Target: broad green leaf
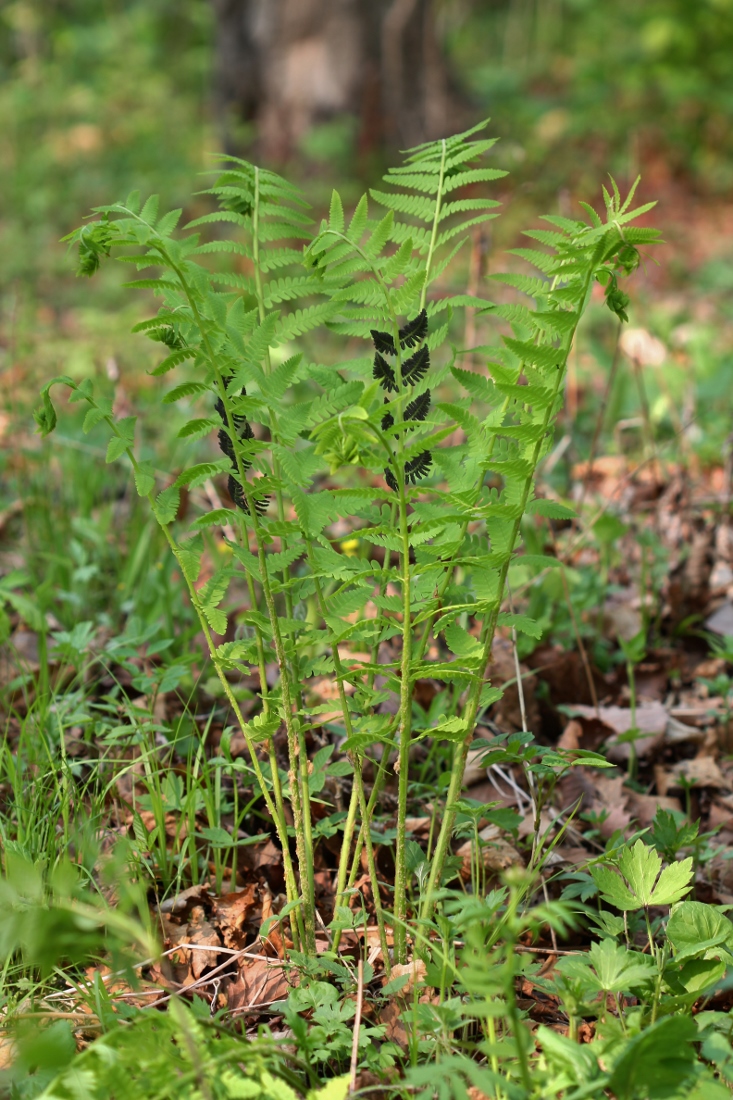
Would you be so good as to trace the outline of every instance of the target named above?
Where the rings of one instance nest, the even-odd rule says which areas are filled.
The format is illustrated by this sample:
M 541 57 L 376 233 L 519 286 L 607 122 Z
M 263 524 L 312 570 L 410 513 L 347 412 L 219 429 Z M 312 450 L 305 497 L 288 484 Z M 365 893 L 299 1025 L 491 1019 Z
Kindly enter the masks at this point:
M 697 1037 L 697 1028 L 692 1018 L 676 1016 L 663 1019 L 647 1028 L 628 1042 L 614 1065 L 608 1087 L 618 1100 L 638 1100 L 643 1097 L 653 1100 L 667 1100 L 692 1072 L 696 1057 L 693 1043 Z
M 588 955 L 588 961 L 593 968 L 589 977 L 599 990 L 608 993 L 617 993 L 626 992 L 639 985 L 653 980 L 657 972 L 653 960 L 634 952 L 630 952 L 611 939 L 606 939 L 592 945 Z
M 693 874 L 691 857 L 667 867 L 660 873 L 662 861 L 658 853 L 639 839 L 634 846 L 625 848 L 618 862 L 619 875 L 607 867 L 600 865 L 591 868 L 591 873 L 604 899 L 625 912 L 653 905 L 670 905 L 680 900 L 689 889 Z
M 536 1037 L 548 1062 L 554 1069 L 564 1071 L 573 1083 L 589 1082 L 599 1076 L 598 1062 L 593 1052 L 592 1046 L 580 1044 L 541 1024 L 537 1029 Z
M 674 909 L 669 919 L 666 931 L 667 937 L 674 949 L 675 959 L 679 960 L 690 957 L 703 956 L 709 952 L 714 955 L 714 948 L 725 946 L 729 951 L 733 951 L 733 922 L 711 905 L 695 901 L 684 901 Z
M 349 1087 L 350 1077 L 347 1075 L 333 1078 L 316 1091 L 312 1091 L 307 1094 L 307 1100 L 345 1100 L 349 1092 Z

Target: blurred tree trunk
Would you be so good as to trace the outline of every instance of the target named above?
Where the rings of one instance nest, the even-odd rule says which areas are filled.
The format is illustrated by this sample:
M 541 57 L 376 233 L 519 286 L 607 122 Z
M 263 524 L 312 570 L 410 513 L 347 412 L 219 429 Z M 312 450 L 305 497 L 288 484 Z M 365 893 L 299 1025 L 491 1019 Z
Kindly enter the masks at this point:
M 272 162 L 285 161 L 297 147 L 300 139 L 315 124 L 346 114 L 357 117 L 359 132 L 358 147 L 361 154 L 384 145 L 404 148 L 458 129 L 464 121 L 465 106 L 449 76 L 436 25 L 436 0 L 213 0 L 217 24 L 217 92 L 222 111 L 234 110 L 257 125 L 261 156 Z

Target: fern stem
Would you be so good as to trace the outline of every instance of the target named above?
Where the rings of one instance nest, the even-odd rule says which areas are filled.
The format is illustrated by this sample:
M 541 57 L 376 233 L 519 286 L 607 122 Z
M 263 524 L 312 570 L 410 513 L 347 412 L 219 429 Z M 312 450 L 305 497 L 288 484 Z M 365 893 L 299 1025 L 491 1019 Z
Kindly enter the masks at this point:
M 435 894 L 441 880 L 445 861 L 450 843 L 470 745 L 473 738 L 485 672 L 490 659 L 494 636 L 511 559 L 510 552 L 500 570 L 497 601 L 483 626 L 484 643 L 477 676 L 470 693 L 466 711 L 466 730 L 464 740 L 455 747 L 444 815 L 434 853 L 427 888 L 422 900 L 420 915 L 421 919 L 429 919 L 435 907 Z M 600 251 L 599 245 L 588 267 L 575 323 L 566 340 L 566 347 L 557 351 L 563 357 L 557 368 L 553 396 L 547 404 L 542 422 L 542 431 L 534 447 L 509 544 L 512 553 L 519 534 L 520 526 L 534 482 L 535 473 L 565 375 L 568 358 L 595 270 L 596 258 Z
M 420 312 L 425 308 L 426 299 L 436 242 L 443 196 L 443 186 L 447 153 L 447 143 L 445 137 L 442 141 L 442 149 L 437 194 L 430 241 L 425 266 L 425 276 L 420 301 Z
M 288 895 L 292 895 L 292 901 L 299 896 L 292 861 L 290 855 L 286 825 L 271 794 L 258 757 L 255 744 L 247 732 L 247 725 L 236 698 L 221 666 L 205 615 L 198 599 L 198 594 L 187 574 L 178 552 L 178 547 L 167 525 L 158 520 L 153 492 L 146 495 L 152 511 L 175 558 L 187 587 L 192 605 L 197 616 L 209 650 L 209 654 L 230 706 L 236 718 L 248 749 L 253 769 L 265 803 L 275 825 L 283 852 L 283 865 Z M 139 467 L 131 448 L 127 448 L 126 452 L 133 468 L 137 472 Z M 106 422 L 116 436 L 121 435 L 112 417 L 104 417 Z
M 308 765 L 300 724 L 295 718 L 290 687 L 289 669 L 273 595 L 269 580 L 264 542 L 254 501 L 251 496 L 239 449 L 234 447 L 235 459 L 243 493 L 256 541 L 258 561 L 267 611 L 270 620 L 281 679 L 283 712 L 288 742 L 290 769 L 290 794 L 296 838 L 296 850 L 300 872 L 303 901 L 306 950 L 315 954 L 315 886 L 313 873 L 312 846 L 307 843 L 301 794 L 303 779 L 307 785 Z M 219 395 L 225 410 L 227 423 L 232 439 L 237 437 L 226 386 L 194 296 L 180 267 L 168 258 L 171 269 L 175 271 L 194 314 L 217 384 Z M 246 533 L 246 523 L 243 516 L 239 519 Z
M 303 869 L 310 882 L 310 890 L 315 906 L 315 888 L 313 876 L 313 843 L 307 747 L 302 723 L 297 721 L 297 761 L 289 744 L 290 768 L 295 769 L 297 763 L 297 780 L 300 785 L 300 798 L 302 805 L 303 846 L 307 857 L 307 863 Z M 260 171 L 258 166 L 254 166 L 254 198 L 252 222 L 253 265 L 260 323 L 264 322 L 266 315 L 260 263 L 259 232 L 260 206 Z M 288 663 L 292 674 L 291 684 L 297 710 L 302 712 L 303 702 L 300 684 L 297 653 L 293 644 L 286 648 L 282 643 L 284 658 L 280 665 L 281 679 L 287 677 Z M 285 523 L 285 510 L 278 461 L 273 453 L 272 463 L 276 486 L 275 494 L 280 522 Z M 288 618 L 293 619 L 292 595 L 289 586 L 290 576 L 290 565 L 284 565 L 282 573 L 285 606 Z M 270 408 L 271 428 L 273 439 L 279 439 L 278 421 L 274 409 Z M 273 370 L 268 346 L 265 357 L 268 375 Z M 276 625 L 268 603 L 268 609 L 274 634 Z M 282 537 L 282 548 L 285 553 L 288 549 L 288 540 Z M 315 938 L 311 949 L 315 950 Z
M 353 787 L 347 825 L 350 821 L 350 834 L 347 839 L 347 831 L 345 827 L 339 862 L 335 906 L 343 905 L 349 856 L 355 823 L 356 806 L 362 811 L 362 827 L 372 888 L 380 940 L 386 970 L 389 974 L 389 959 L 387 942 L 370 827 L 371 818 L 364 791 L 361 756 L 355 752 L 349 754 L 354 772 Z M 340 704 L 347 738 L 352 738 L 354 733 L 345 687 L 345 674 L 338 648 L 334 641 L 330 646 L 335 671 Z M 327 609 L 314 558 L 312 542 L 303 534 L 313 578 L 320 612 L 325 619 Z M 340 939 L 340 929 L 335 932 L 332 950 L 337 950 Z

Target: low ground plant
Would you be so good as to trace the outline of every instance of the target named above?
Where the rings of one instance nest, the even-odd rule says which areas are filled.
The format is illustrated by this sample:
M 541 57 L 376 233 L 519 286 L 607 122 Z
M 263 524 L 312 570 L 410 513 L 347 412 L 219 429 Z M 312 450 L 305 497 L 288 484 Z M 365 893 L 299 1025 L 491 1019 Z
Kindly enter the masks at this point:
M 12 1079 L 16 1095 L 108 1096 L 110 1066 L 123 1074 L 140 1051 L 136 1079 L 146 1095 L 167 1096 L 160 1038 L 174 1077 L 195 1097 L 291 1095 L 294 1090 L 339 1100 L 363 1070 L 381 1091 L 430 1097 L 714 1096 L 730 1026 L 724 1013 L 689 1014 L 723 979 L 733 951 L 733 924 L 713 907 L 687 900 L 694 861 L 637 840 L 632 848 L 616 836 L 561 897 L 550 898 L 542 878 L 558 836 L 546 834 L 542 815 L 560 776 L 579 763 L 606 764 L 597 753 L 540 747 L 529 730 L 476 740 L 477 726 L 502 693 L 491 681 L 491 652 L 498 632 L 512 638 L 520 685 L 516 634 L 539 637 L 538 623 L 515 607 L 516 582 L 557 567 L 556 559 L 522 548 L 526 517 L 573 518 L 569 508 L 536 495 L 537 469 L 552 447 L 572 343 L 595 286 L 621 323 L 630 301 L 622 286 L 658 233 L 633 223 L 651 207 L 604 189 L 605 216 L 584 205 L 583 219 L 554 216 L 528 235 L 537 246 L 514 253 L 537 271 L 492 277 L 524 298 L 496 305 L 473 295 L 446 293 L 446 272 L 474 227 L 495 216 L 497 203 L 482 192 L 505 173 L 492 166 L 493 142 L 476 129 L 414 150 L 347 216 L 335 191 L 327 220 L 313 228 L 302 193 L 271 171 L 226 157 L 209 193 L 218 207 L 175 234 L 181 211 L 159 214 L 156 198 L 107 205 L 68 239 L 78 248 L 80 274 L 90 276 L 110 255 L 143 273 L 127 285 L 157 297 L 158 310 L 135 327 L 164 351 L 152 374 L 165 416 L 178 416 L 186 460 L 162 472 L 147 453 L 144 431 L 89 382 L 58 376 L 45 384 L 36 423 L 44 436 L 56 428 L 55 385 L 86 407 L 85 430 L 107 429 L 107 462 L 126 457 L 188 595 L 229 721 L 214 757 L 195 726 L 182 721 L 170 751 L 187 760 L 183 775 L 164 768 L 153 700 L 184 681 L 193 659 L 186 651 L 165 662 L 166 639 L 134 620 L 93 659 L 126 667 L 149 712 L 128 701 L 125 727 L 119 726 L 119 695 L 91 704 L 84 691 L 88 641 L 82 626 L 50 639 L 78 674 L 76 706 L 65 712 L 47 690 L 31 712 L 49 760 L 34 766 L 47 783 L 68 844 L 81 775 L 102 808 L 98 783 L 65 756 L 63 728 L 93 710 L 112 759 L 123 739 L 134 737 L 146 792 L 133 808 L 131 851 L 117 855 L 132 879 L 171 892 L 236 867 L 237 826 L 251 811 L 221 786 L 244 769 L 253 781 L 260 827 L 274 833 L 283 859 L 285 898 L 261 934 L 278 924 L 289 933 L 286 950 L 300 981 L 280 1006 L 289 1043 L 265 1043 L 249 1062 L 213 1006 L 173 1007 L 163 1016 L 129 1009 L 119 1018 L 97 990 L 95 1013 L 104 1035 L 77 1059 L 67 1045 L 39 1078 L 38 1048 L 17 1042 L 36 1085 Z M 517 828 L 511 814 L 461 798 L 469 750 L 489 764 L 522 770 L 534 818 L 528 866 L 489 891 L 484 881 L 479 820 Z M 8 863 L 2 912 L 6 965 L 41 974 L 45 963 L 12 914 L 38 909 L 49 924 L 61 913 L 100 936 L 111 925 L 91 860 L 87 877 L 99 912 L 55 886 L 53 838 L 49 832 L 29 855 L 40 885 L 27 897 Z M 542 928 L 561 936 L 582 923 L 598 930 L 593 949 L 564 957 L 548 978 L 527 946 Z M 368 918 L 356 885 L 361 866 L 368 868 L 370 917 L 377 927 L 379 956 L 354 964 L 338 945 Z M 568 1021 L 567 1036 L 545 1025 L 532 1038 L 518 991 L 524 982 L 548 992 Z M 384 884 L 375 856 L 387 779 L 396 775 L 393 820 L 394 887 Z M 338 837 L 333 917 L 325 926 L 317 894 L 320 844 Z M 380 1022 L 360 1022 L 366 988 L 372 1001 L 396 1000 L 406 1024 L 405 1047 Z M 493 345 L 461 347 L 462 315 L 467 308 L 494 319 L 505 332 Z M 430 783 L 432 822 L 427 846 L 411 838 L 407 819 L 419 800 L 418 781 Z M 461 888 L 452 847 L 457 827 L 474 840 L 468 890 Z M 343 807 L 323 816 L 323 791 L 334 782 L 347 792 Z M 429 680 L 438 687 L 429 711 L 418 705 L 415 686 Z M 167 836 L 167 813 L 173 808 L 190 829 Z M 242 676 L 255 675 L 259 689 L 243 708 Z M 596 1020 L 593 1044 L 578 1043 L 580 1022 Z M 246 762 L 228 751 L 234 736 L 244 738 Z M 236 824 L 229 835 L 221 826 L 223 799 Z M 245 609 L 232 613 L 227 593 L 239 590 Z M 128 924 L 103 934 L 135 941 Z M 313 688 L 331 682 L 335 703 Z

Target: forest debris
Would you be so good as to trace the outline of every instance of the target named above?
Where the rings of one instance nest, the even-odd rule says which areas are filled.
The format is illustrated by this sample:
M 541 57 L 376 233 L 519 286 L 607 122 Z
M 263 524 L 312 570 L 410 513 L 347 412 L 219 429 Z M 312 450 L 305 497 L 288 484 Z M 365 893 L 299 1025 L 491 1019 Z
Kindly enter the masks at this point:
M 576 715 L 585 718 L 598 718 L 613 731 L 617 734 L 623 734 L 632 728 L 632 713 L 630 708 L 617 706 L 602 706 L 598 708 L 598 712 L 592 707 L 579 705 L 572 708 Z M 668 719 L 667 711 L 663 705 L 657 702 L 640 704 L 636 709 L 636 727 L 647 736 L 657 736 L 665 732 Z
M 681 787 L 681 781 L 691 787 L 710 787 L 716 790 L 731 791 L 731 781 L 726 779 L 716 761 L 710 756 L 698 756 L 691 760 L 681 760 L 669 769 L 654 769 L 657 776 L 657 788 L 660 794 L 665 794 L 672 788 Z M 660 790 L 660 783 L 664 784 L 665 790 Z M 663 772 L 665 778 L 660 778 Z
M 218 949 L 222 945 L 218 934 L 211 924 L 206 920 L 204 909 L 200 906 L 196 906 L 192 911 L 188 929 L 188 942 L 197 946 L 209 947 L 213 950 L 191 950 L 191 969 L 195 979 L 200 978 L 206 970 L 216 966 L 218 959 Z
M 659 809 L 667 810 L 673 812 L 680 812 L 681 808 L 679 800 L 661 795 L 645 794 L 632 790 L 626 791 L 627 799 L 627 806 L 638 827 L 647 828 L 651 825 Z
M 622 330 L 619 341 L 621 348 L 628 357 L 640 366 L 660 366 L 665 361 L 667 354 L 665 346 L 659 339 L 643 328 L 630 327 Z
M 166 811 L 164 818 L 165 833 L 167 839 L 175 842 L 186 837 L 188 824 L 182 815 Z M 155 833 L 158 827 L 158 822 L 153 811 L 141 810 L 138 817 L 149 835 Z M 126 824 L 130 827 L 133 822 L 133 815 L 131 811 L 126 817 Z
M 463 783 L 465 787 L 470 787 L 481 781 L 486 776 L 486 767 L 481 765 L 481 762 L 486 755 L 486 748 L 481 749 L 470 750 L 467 755 L 463 779 Z
M 390 982 L 403 977 L 407 975 L 407 982 L 399 990 L 400 995 L 405 996 L 410 994 L 415 987 L 426 978 L 427 970 L 425 962 L 419 958 L 413 958 L 409 963 L 393 965 L 389 978 Z
M 407 1049 L 409 1040 L 407 1031 L 403 1021 L 404 1017 L 403 1011 L 400 1005 L 394 1000 L 386 1005 L 382 1010 L 380 1016 L 380 1021 L 382 1025 L 386 1025 L 386 1038 L 398 1044 L 403 1050 Z
M 549 686 L 550 702 L 553 707 L 566 704 L 592 704 L 587 672 L 583 664 L 581 656 L 577 650 L 565 650 L 562 646 L 545 644 L 537 648 L 526 661 L 535 671 L 538 679 Z M 602 697 L 607 689 L 602 674 L 592 667 L 591 672 L 597 696 Z
M 627 808 L 628 792 L 624 785 L 625 779 L 623 775 L 611 776 L 587 767 L 579 766 L 574 768 L 560 780 L 558 786 L 562 808 L 566 809 L 580 800 L 579 812 L 583 814 L 591 814 L 598 818 L 597 828 L 605 839 L 618 829 L 625 831 L 630 824 L 631 814 Z
M 508 841 L 497 826 L 490 824 L 479 832 L 479 840 L 481 847 L 481 856 L 484 868 L 488 871 L 494 873 L 504 870 L 510 866 L 523 865 L 522 857 L 515 847 Z M 471 877 L 475 861 L 475 840 L 471 838 L 462 844 L 455 853 L 462 861 L 460 873 L 464 881 L 468 881 Z M 547 826 L 552 827 L 552 822 L 548 819 Z
M 288 979 L 286 970 L 277 960 L 260 958 L 247 960 L 234 977 L 222 983 L 222 991 L 228 1010 L 232 1013 L 242 1014 L 259 1012 L 261 1008 L 286 998 L 292 986 Z
M 635 752 L 638 757 L 646 757 L 661 747 L 662 742 L 673 743 L 702 740 L 702 733 L 698 728 L 686 725 L 676 718 L 671 718 L 665 706 L 659 700 L 638 705 L 635 712 L 636 726 L 641 735 L 635 742 Z M 620 763 L 628 761 L 630 754 L 629 743 L 618 739 L 633 727 L 631 708 L 616 706 L 600 706 L 597 713 L 594 707 L 576 705 L 573 709 L 576 719 L 580 719 L 582 724 L 599 719 L 612 732 L 607 741 L 607 757 L 611 762 Z M 571 748 L 590 747 L 578 733 L 577 726 L 568 727 L 560 740 L 561 747 Z
M 710 806 L 708 826 L 711 830 L 718 828 L 733 828 L 733 806 L 730 798 L 715 798 Z
M 244 948 L 246 941 L 245 924 L 250 920 L 259 903 L 257 885 L 249 884 L 245 889 L 238 891 L 233 891 L 215 900 L 211 921 L 218 928 L 225 946 L 231 949 L 238 950 Z
M 428 816 L 420 817 L 406 818 L 405 823 L 405 828 L 407 832 L 413 835 L 427 839 L 430 831 L 430 827 L 432 818 Z
M 513 644 L 509 639 L 496 637 L 492 646 L 492 653 L 489 671 L 492 683 L 505 688 L 502 699 L 495 705 L 492 716 L 494 722 L 503 730 L 510 732 L 521 729 L 523 724 L 518 690 L 516 682 L 516 668 Z M 527 728 L 536 729 L 539 723 L 539 707 L 535 695 L 537 680 L 525 664 L 520 664 L 526 714 Z
M 204 883 L 187 888 L 173 897 L 167 898 L 158 906 L 161 913 L 182 916 L 188 913 L 192 907 L 208 898 L 208 885 Z
M 605 635 L 628 641 L 640 633 L 643 627 L 643 621 L 640 609 L 633 606 L 627 601 L 621 601 L 617 598 L 612 598 L 607 600 L 604 606 L 604 614 L 603 619 Z
M 710 631 L 721 636 L 726 636 L 733 635 L 733 602 L 726 600 L 718 609 L 708 616 L 704 623 L 705 628 Z

